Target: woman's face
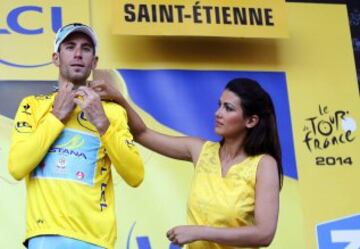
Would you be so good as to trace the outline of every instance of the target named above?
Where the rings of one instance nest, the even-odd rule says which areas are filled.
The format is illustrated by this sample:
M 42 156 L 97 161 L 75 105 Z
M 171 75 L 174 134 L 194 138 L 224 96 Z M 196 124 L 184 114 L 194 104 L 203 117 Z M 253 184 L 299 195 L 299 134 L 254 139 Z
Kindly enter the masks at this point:
M 244 117 L 243 110 L 241 106 L 241 99 L 234 93 L 230 91 L 225 89 L 219 101 L 219 106 L 215 114 L 216 120 L 215 126 L 215 130 L 216 134 L 225 138 L 237 137 L 240 134 L 246 130 L 248 120 Z

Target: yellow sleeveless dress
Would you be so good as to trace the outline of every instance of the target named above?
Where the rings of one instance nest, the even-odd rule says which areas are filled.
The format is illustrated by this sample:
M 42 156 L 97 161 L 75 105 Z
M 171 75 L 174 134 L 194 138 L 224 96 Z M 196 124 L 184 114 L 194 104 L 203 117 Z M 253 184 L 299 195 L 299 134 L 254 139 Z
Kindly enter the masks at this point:
M 203 146 L 197 165 L 196 165 L 191 189 L 188 200 L 187 213 L 188 224 L 193 225 L 202 225 L 225 228 L 246 226 L 254 224 L 255 194 L 256 172 L 258 164 L 262 155 L 247 158 L 240 163 L 232 166 L 229 170 L 226 176 L 222 177 L 219 153 L 220 143 L 206 142 Z M 216 243 L 203 241 L 197 241 L 187 245 L 189 249 L 232 249 L 237 247 L 222 245 Z

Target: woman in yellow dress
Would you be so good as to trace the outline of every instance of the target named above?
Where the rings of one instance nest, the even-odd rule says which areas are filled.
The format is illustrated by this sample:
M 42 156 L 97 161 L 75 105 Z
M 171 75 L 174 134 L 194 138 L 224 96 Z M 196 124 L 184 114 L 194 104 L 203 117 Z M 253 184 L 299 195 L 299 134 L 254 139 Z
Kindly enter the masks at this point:
M 215 114 L 216 119 L 215 132 L 223 139 L 219 142 L 212 142 L 193 137 L 177 137 L 161 134 L 148 128 L 139 116 L 115 87 L 100 81 L 93 82 L 91 87 L 105 99 L 111 99 L 124 107 L 128 114 L 129 126 L 136 141 L 152 150 L 169 157 L 182 160 L 192 161 L 194 165 L 194 176 L 188 200 L 187 211 L 188 224 L 171 228 L 167 233 L 168 239 L 178 245 L 187 245 L 189 249 L 242 248 L 256 248 L 269 246 L 274 236 L 277 224 L 279 207 L 279 194 L 282 184 L 283 172 L 281 164 L 281 152 L 273 103 L 269 95 L 256 81 L 245 78 L 237 78 L 230 81 L 226 86 L 219 100 L 219 106 Z

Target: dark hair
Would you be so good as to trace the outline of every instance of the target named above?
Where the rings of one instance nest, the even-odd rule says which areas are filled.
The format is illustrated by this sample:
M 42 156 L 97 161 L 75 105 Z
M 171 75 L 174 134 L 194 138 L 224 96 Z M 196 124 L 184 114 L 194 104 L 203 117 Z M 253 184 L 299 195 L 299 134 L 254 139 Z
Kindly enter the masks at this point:
M 282 187 L 283 179 L 283 172 L 281 160 L 281 150 L 278 133 L 274 106 L 270 96 L 259 84 L 259 83 L 254 80 L 246 78 L 236 78 L 228 82 L 225 88 L 226 89 L 236 94 L 240 99 L 245 118 L 256 114 L 259 118 L 259 122 L 254 128 L 249 129 L 244 141 L 244 149 L 247 154 L 251 156 L 262 154 L 269 154 L 277 161 L 280 188 Z

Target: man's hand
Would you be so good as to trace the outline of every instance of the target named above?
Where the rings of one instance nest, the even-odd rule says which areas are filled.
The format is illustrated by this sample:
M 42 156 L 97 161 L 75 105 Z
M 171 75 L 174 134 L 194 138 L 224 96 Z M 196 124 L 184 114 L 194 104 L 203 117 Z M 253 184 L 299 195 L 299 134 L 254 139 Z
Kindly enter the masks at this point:
M 197 226 L 186 225 L 184 226 L 177 226 L 171 229 L 167 232 L 167 238 L 173 243 L 182 246 L 185 244 L 190 243 L 194 241 L 199 240 L 199 235 L 201 227 Z
M 116 88 L 114 84 L 106 82 L 103 80 L 95 80 L 90 82 L 89 83 L 89 87 L 95 91 L 101 98 L 102 100 L 106 100 L 113 101 L 117 103 L 121 104 L 123 100 L 123 96 L 120 91 Z
M 101 136 L 104 134 L 108 128 L 110 124 L 108 119 L 105 114 L 104 110 L 102 106 L 100 97 L 95 91 L 88 87 L 81 86 L 76 92 L 76 98 L 74 98 L 74 102 L 78 105 L 85 114 L 88 120 L 95 126 Z
M 73 90 L 73 84 L 71 83 L 67 83 L 60 85 L 60 86 L 58 94 L 55 99 L 52 112 L 62 123 L 66 123 L 67 118 L 68 118 L 74 109 L 75 107 L 74 99 L 75 97 L 75 93 Z

